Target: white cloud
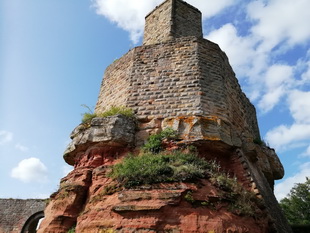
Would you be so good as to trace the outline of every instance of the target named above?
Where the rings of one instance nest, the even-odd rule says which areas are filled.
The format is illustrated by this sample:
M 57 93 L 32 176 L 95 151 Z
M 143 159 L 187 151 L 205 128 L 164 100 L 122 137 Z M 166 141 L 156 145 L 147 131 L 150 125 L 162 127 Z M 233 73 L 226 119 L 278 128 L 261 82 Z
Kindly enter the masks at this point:
M 142 34 L 144 27 L 144 18 L 156 5 L 160 4 L 163 0 L 153 0 L 149 1 L 133 0 L 95 0 L 94 5 L 96 9 L 97 14 L 105 16 L 109 20 L 117 24 L 117 26 L 129 32 L 130 34 L 130 39 L 135 43 L 137 43 Z
M 306 177 L 310 177 L 310 162 L 302 165 L 299 172 L 293 176 L 286 179 L 282 182 L 275 185 L 274 193 L 278 201 L 282 199 L 288 195 L 290 191 L 296 183 L 303 183 L 306 181 Z
M 258 105 L 260 109 L 264 112 L 267 112 L 273 109 L 276 104 L 278 103 L 281 98 L 285 93 L 285 91 L 281 85 L 280 87 L 278 87 L 273 90 L 267 90 L 269 91 L 265 94 L 263 96 L 260 101 Z
M 293 67 L 286 65 L 275 64 L 268 68 L 267 73 L 266 71 L 265 81 L 267 88 L 272 89 L 284 84 L 290 83 L 292 82 L 293 74 Z
M 251 36 L 243 37 L 239 36 L 237 30 L 235 26 L 231 24 L 226 24 L 220 28 L 211 32 L 210 34 L 206 35 L 206 38 L 212 41 L 215 41 L 227 55 L 230 61 L 230 64 L 235 68 L 237 73 L 242 76 L 247 75 L 249 70 L 253 65 L 253 60 L 257 61 L 257 55 L 254 48 L 256 42 Z
M 29 150 L 29 148 L 18 143 L 18 144 L 15 145 L 15 148 L 23 152 L 25 152 Z
M 233 5 L 237 4 L 240 1 L 238 0 L 220 0 L 214 1 L 196 0 L 187 0 L 185 1 L 199 9 L 202 13 L 204 19 L 211 17 L 219 13 L 226 8 Z
M 109 20 L 117 24 L 117 26 L 129 32 L 130 34 L 130 39 L 136 44 L 142 35 L 144 28 L 145 16 L 158 5 L 164 1 L 162 0 L 150 0 L 146 1 L 136 0 L 94 0 L 93 2 L 96 9 L 97 14 L 105 16 Z M 213 16 L 217 14 L 224 9 L 239 2 L 235 0 L 219 0 L 215 1 L 195 0 L 188 0 L 187 2 L 202 11 L 203 17 L 206 18 Z
M 257 21 L 257 24 L 252 29 L 253 34 L 262 38 L 264 42 L 262 46 L 267 50 L 271 49 L 278 44 L 286 40 L 290 46 L 297 44 L 303 43 L 310 38 L 310 28 L 308 24 L 310 21 L 310 16 L 309 12 L 310 6 L 310 1 L 306 0 L 268 0 L 265 5 L 263 1 L 254 1 L 248 5 L 248 16 L 253 20 Z
M 11 132 L 6 131 L 2 130 L 0 132 L 0 145 L 3 145 L 11 141 L 12 141 L 13 137 L 13 133 Z
M 23 161 L 19 162 L 18 166 L 12 169 L 11 174 L 12 177 L 20 180 L 27 183 L 30 182 L 45 182 L 47 179 L 47 169 L 45 165 L 37 158 L 32 158 L 21 160 Z
M 290 126 L 281 125 L 273 129 L 268 132 L 267 133 L 265 137 L 269 144 L 273 147 L 278 150 L 283 150 L 289 148 L 290 148 L 290 144 L 298 142 L 307 141 L 309 141 L 310 137 L 310 124 L 294 124 Z
M 294 119 L 297 123 L 305 123 L 310 124 L 310 91 L 308 92 L 298 91 L 300 90 L 295 90 L 290 93 L 290 94 L 288 99 L 290 111 Z
M 305 64 L 305 65 L 307 68 L 307 69 L 301 76 L 301 84 L 309 83 L 310 81 L 310 61 L 307 61 Z
M 263 89 L 267 92 L 263 95 L 258 105 L 263 112 L 267 112 L 274 108 L 279 102 L 284 95 L 287 94 L 288 90 L 292 88 L 293 86 L 293 67 L 285 65 L 276 64 L 269 67 L 266 72 L 264 79 L 265 88 Z
M 303 157 L 310 157 L 310 146 L 308 146 L 305 152 L 300 155 Z
M 294 146 L 293 143 L 297 147 L 302 147 L 306 144 L 310 145 L 310 92 L 305 92 L 298 90 L 292 90 L 288 95 L 288 105 L 289 109 L 294 121 L 290 126 L 281 125 L 267 132 L 265 139 L 270 143 L 271 147 L 272 146 L 279 150 L 284 150 L 290 148 Z

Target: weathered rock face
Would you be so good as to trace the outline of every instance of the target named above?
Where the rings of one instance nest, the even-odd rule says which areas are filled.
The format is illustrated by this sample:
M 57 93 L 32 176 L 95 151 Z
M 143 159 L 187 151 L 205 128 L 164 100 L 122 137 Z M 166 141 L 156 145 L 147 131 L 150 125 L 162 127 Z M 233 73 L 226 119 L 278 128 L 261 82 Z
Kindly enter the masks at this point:
M 290 233 L 291 230 L 281 212 L 273 193 L 274 180 L 282 178 L 285 172 L 274 150 L 254 142 L 260 142 L 260 136 L 254 107 L 241 90 L 237 80 L 225 54 L 216 44 L 202 38 L 201 21 L 201 13 L 195 8 L 180 0 L 167 0 L 148 15 L 146 21 L 144 45 L 133 49 L 109 66 L 106 70 L 96 108 L 96 113 L 101 113 L 113 105 L 131 107 L 135 112 L 136 120 L 120 115 L 104 118 L 95 118 L 88 124 L 81 124 L 71 134 L 72 141 L 65 152 L 64 158 L 67 163 L 74 166 L 74 170 L 60 181 L 60 189 L 51 196 L 51 200 L 45 211 L 46 217 L 42 223 L 38 232 L 66 232 L 74 226 L 77 232 L 168 232 L 247 233 Z M 114 165 L 118 163 L 131 154 L 138 155 L 147 139 L 153 134 L 158 133 L 167 128 L 172 128 L 178 136 L 172 140 L 162 141 L 162 146 L 166 149 L 166 153 L 173 150 L 187 150 L 191 147 L 196 148 L 197 156 L 209 160 L 215 160 L 219 163 L 218 170 L 233 178 L 241 188 L 242 192 L 236 193 L 222 187 L 212 177 L 204 176 L 199 179 L 189 181 L 151 184 L 127 188 L 109 175 Z M 241 193 L 251 193 L 247 198 Z
M 252 233 L 277 232 L 277 228 L 274 224 L 274 215 L 270 214 L 269 210 L 275 203 L 275 199 L 270 202 L 270 194 L 272 197 L 273 180 L 283 175 L 283 169 L 274 151 L 268 148 L 249 143 L 244 148 L 227 142 L 220 135 L 220 122 L 215 118 L 193 117 L 158 119 L 154 119 L 149 122 L 138 122 L 138 128 L 134 127 L 135 123 L 132 119 L 121 116 L 116 116 L 103 119 L 95 118 L 87 129 L 87 133 L 96 131 L 101 132 L 107 128 L 112 129 L 119 118 L 128 123 L 118 127 L 115 135 L 126 134 L 128 137 L 117 136 L 117 141 L 112 137 L 104 141 L 87 140 L 76 142 L 74 150 L 70 145 L 65 155 L 70 151 L 70 161 L 74 161 L 75 169 L 66 177 L 61 180 L 59 191 L 51 195 L 51 200 L 45 211 L 46 217 L 42 223 L 39 232 L 66 232 L 76 224 L 76 232 L 225 232 Z M 186 183 L 165 183 L 153 185 L 141 186 L 131 189 L 126 189 L 108 176 L 111 166 L 117 163 L 130 153 L 135 153 L 138 149 L 134 145 L 134 136 L 141 135 L 136 138 L 136 142 L 142 142 L 151 134 L 167 127 L 172 127 L 178 134 L 178 140 L 173 143 L 176 148 L 185 148 L 189 145 L 195 145 L 198 155 L 208 160 L 216 159 L 223 171 L 228 171 L 232 177 L 236 177 L 245 190 L 254 191 L 259 204 L 247 200 L 247 206 L 235 208 L 220 194 L 224 192 L 208 179 L 202 179 L 198 182 Z M 97 138 L 85 135 L 85 129 L 79 130 L 80 125 L 72 134 L 73 141 L 77 138 Z M 254 205 L 255 218 L 251 215 L 247 216 L 240 213 L 238 208 L 247 208 Z M 269 207 L 266 203 L 264 196 L 269 197 Z M 287 232 L 284 224 L 278 228 Z M 105 122 L 107 125 L 102 124 L 97 122 Z M 229 138 L 229 142 L 235 141 Z
M 112 165 L 119 162 L 128 153 L 120 147 L 108 151 L 109 146 L 91 148 L 86 159 L 76 160 L 75 169 L 66 177 L 62 179 L 59 191 L 51 195 L 51 201 L 45 211 L 47 216 L 41 225 L 39 232 L 66 232 L 76 223 L 76 232 L 241 232 L 249 232 L 253 233 L 270 232 L 273 227 L 270 217 L 263 202 L 257 205 L 254 210 L 255 218 L 251 216 L 244 216 L 240 213 L 238 208 L 231 209 L 230 201 L 223 199 L 222 190 L 208 179 L 202 179 L 198 182 L 184 183 L 166 183 L 142 186 L 131 189 L 125 189 L 107 175 Z M 201 157 L 217 159 L 223 170 L 231 170 L 231 176 L 235 176 L 246 190 L 255 190 L 259 194 L 252 180 L 244 159 L 236 149 L 221 142 L 201 140 L 196 146 Z M 188 142 L 181 139 L 176 143 L 181 145 Z M 254 205 L 249 201 L 248 205 Z
M 87 154 L 94 151 L 94 148 L 108 148 L 108 152 L 109 151 L 116 147 L 131 147 L 134 145 L 135 137 L 136 126 L 135 121 L 133 118 L 126 117 L 122 115 L 113 116 L 102 118 L 96 118 L 92 119 L 90 123 L 86 124 L 81 124 L 72 131 L 71 136 L 72 142 L 68 146 L 64 154 L 64 158 L 67 163 L 71 165 L 75 165 L 78 160 L 78 164 L 82 160 L 80 156 Z
M 121 232 L 223 232 L 230 232 L 226 230 L 233 232 L 268 232 L 268 222 L 263 212 L 258 210 L 257 215 L 258 221 L 250 217 L 242 217 L 227 211 L 227 206 L 216 204 L 219 199 L 216 189 L 209 183 L 203 179 L 199 185 L 184 183 L 173 183 L 151 187 L 140 188 L 135 190 L 126 190 L 107 195 L 89 202 L 85 208 L 85 213 L 78 218 L 78 225 L 76 230 L 80 232 L 98 232 L 98 226 L 102 231 Z M 185 198 L 191 194 L 196 203 L 192 203 Z M 99 189 L 97 192 L 99 196 L 103 191 Z M 211 209 L 208 205 L 212 205 Z

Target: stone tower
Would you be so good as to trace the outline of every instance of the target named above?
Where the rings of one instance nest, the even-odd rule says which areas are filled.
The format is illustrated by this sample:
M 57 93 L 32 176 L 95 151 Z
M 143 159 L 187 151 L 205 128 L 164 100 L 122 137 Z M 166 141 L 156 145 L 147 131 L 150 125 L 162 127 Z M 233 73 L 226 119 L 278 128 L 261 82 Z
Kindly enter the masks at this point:
M 242 92 L 226 55 L 220 49 L 218 45 L 202 38 L 201 14 L 197 9 L 182 1 L 176 1 L 170 0 L 163 3 L 146 17 L 144 45 L 133 49 L 111 65 L 106 70 L 96 108 L 96 112 L 104 111 L 113 105 L 124 105 L 133 109 L 139 119 L 163 119 L 173 117 L 197 116 L 207 118 L 215 124 L 218 129 L 212 134 L 205 128 L 206 136 L 215 137 L 231 145 L 241 146 L 243 140 L 260 139 L 255 110 L 253 106 Z M 232 139 L 239 139 L 233 143 Z
M 120 115 L 101 118 L 97 117 L 86 123 L 79 125 L 71 134 L 72 141 L 65 152 L 64 159 L 69 164 L 74 165 L 74 170 L 61 180 L 60 189 L 51 196 L 51 201 L 45 211 L 46 217 L 41 226 L 39 232 L 66 232 L 75 224 L 77 232 L 231 232 L 246 233 L 291 232 L 273 194 L 274 179 L 282 179 L 284 173 L 283 168 L 274 150 L 261 144 L 255 109 L 241 89 L 225 54 L 216 44 L 202 37 L 201 11 L 181 0 L 167 0 L 146 16 L 146 20 L 143 45 L 132 49 L 119 59 L 113 62 L 105 71 L 95 112 L 98 116 L 113 106 L 123 106 L 134 110 L 136 120 Z M 238 212 L 229 210 L 229 200 L 223 199 L 221 193 L 213 182 L 205 178 L 196 183 L 184 182 L 158 184 L 128 189 L 115 184 L 115 180 L 107 175 L 112 166 L 120 161 L 130 153 L 139 154 L 141 147 L 150 136 L 169 127 L 174 129 L 178 137 L 171 143 L 180 150 L 193 146 L 197 149 L 198 156 L 208 160 L 217 160 L 222 170 L 235 179 L 243 189 L 256 194 L 254 200 L 258 212 L 251 216 L 244 216 Z

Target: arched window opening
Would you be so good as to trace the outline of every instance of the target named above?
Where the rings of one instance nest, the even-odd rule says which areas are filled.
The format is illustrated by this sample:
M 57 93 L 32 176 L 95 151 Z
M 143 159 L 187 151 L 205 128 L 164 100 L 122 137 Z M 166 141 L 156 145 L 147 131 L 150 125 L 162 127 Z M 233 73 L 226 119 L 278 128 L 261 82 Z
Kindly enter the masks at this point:
M 41 211 L 30 216 L 25 223 L 22 229 L 21 233 L 36 233 L 38 227 L 41 219 L 44 218 L 44 213 L 45 212 Z

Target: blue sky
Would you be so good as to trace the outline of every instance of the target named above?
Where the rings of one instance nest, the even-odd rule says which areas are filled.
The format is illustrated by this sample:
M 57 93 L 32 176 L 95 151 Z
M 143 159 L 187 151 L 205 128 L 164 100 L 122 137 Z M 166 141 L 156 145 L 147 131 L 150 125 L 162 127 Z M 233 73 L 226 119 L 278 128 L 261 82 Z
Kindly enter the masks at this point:
M 80 122 L 82 113 L 86 111 L 81 105 L 95 106 L 103 74 L 106 67 L 133 47 L 141 44 L 145 15 L 162 1 L 158 0 L 95 0 L 91 1 L 61 0 L 2 0 L 0 4 L 0 96 L 0 192 L 0 198 L 34 198 L 47 197 L 57 189 L 60 180 L 71 168 L 62 159 L 63 150 L 70 141 L 69 136 L 71 132 Z M 310 176 L 310 30 L 308 24 L 310 20 L 310 0 L 187 0 L 203 12 L 204 37 L 218 43 L 226 53 L 244 91 L 256 107 L 262 137 L 270 146 L 275 148 L 286 170 L 285 178 L 277 182 L 275 193 L 278 198 L 284 197 L 295 182 L 304 182 L 306 176 Z

